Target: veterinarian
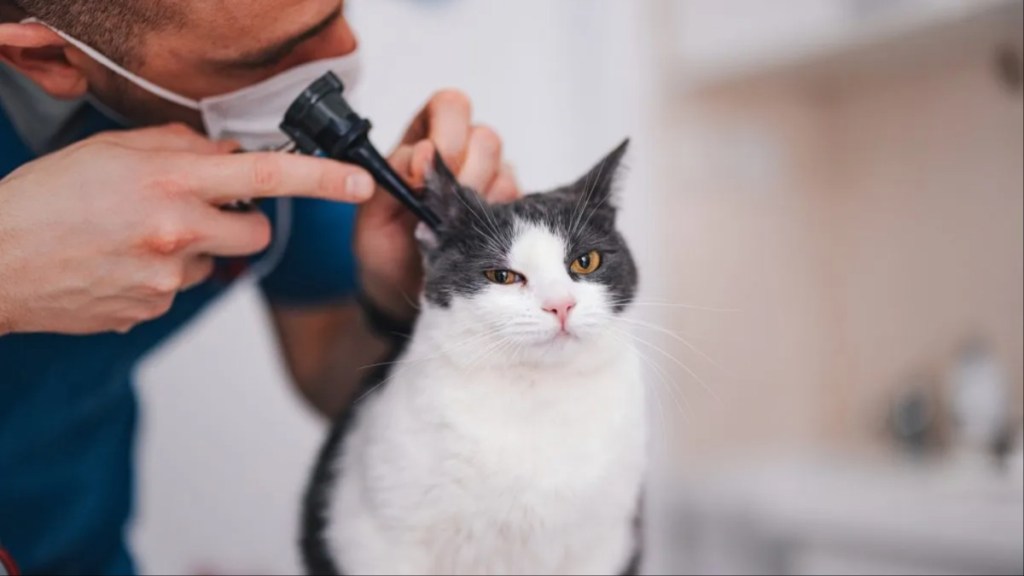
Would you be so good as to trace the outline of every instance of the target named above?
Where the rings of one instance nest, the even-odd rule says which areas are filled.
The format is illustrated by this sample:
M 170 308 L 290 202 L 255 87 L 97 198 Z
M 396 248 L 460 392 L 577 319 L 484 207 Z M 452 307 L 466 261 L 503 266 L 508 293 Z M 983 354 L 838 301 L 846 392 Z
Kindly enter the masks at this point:
M 351 85 L 357 78 L 357 41 L 337 0 L 0 0 L 0 545 L 26 573 L 132 574 L 134 568 L 124 537 L 132 511 L 136 398 L 131 381 L 137 361 L 201 312 L 243 275 L 255 276 L 271 310 L 281 348 L 299 391 L 326 416 L 340 409 L 357 376 L 353 368 L 379 361 L 394 343 L 386 334 L 411 324 L 421 275 L 412 234 L 414 219 L 360 169 L 330 161 L 272 153 L 232 154 L 239 148 L 258 151 L 281 141 L 276 126 L 288 103 L 313 79 L 331 69 Z M 431 96 L 390 158 L 397 171 L 417 184 L 436 149 L 464 182 L 496 201 L 512 199 L 518 190 L 501 159 L 501 142 L 492 130 L 474 123 L 466 96 L 446 89 Z M 224 208 L 248 198 L 266 198 L 253 213 Z

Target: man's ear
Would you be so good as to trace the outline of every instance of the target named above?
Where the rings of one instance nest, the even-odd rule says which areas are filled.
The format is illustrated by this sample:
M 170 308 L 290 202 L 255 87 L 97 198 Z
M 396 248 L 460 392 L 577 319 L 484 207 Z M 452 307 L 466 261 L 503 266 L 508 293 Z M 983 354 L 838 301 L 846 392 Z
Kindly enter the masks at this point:
M 57 98 L 66 99 L 74 99 L 82 96 L 88 91 L 88 81 L 82 71 L 67 58 L 67 50 L 75 50 L 70 44 L 50 28 L 38 23 L 1 23 L 0 28 L 0 60 L 29 78 L 49 94 Z

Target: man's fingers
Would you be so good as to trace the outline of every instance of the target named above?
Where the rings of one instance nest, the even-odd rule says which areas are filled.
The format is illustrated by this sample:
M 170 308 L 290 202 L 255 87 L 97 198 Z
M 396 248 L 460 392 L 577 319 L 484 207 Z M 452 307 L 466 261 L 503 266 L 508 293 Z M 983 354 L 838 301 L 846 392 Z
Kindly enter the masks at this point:
M 437 149 L 431 141 L 426 140 L 416 143 L 412 148 L 410 166 L 410 183 L 414 186 L 422 186 L 425 181 L 428 174 L 432 172 L 435 157 Z
M 266 216 L 260 212 L 236 213 L 224 212 L 211 207 L 203 211 L 197 232 L 198 239 L 191 245 L 191 250 L 198 254 L 208 254 L 216 256 L 244 256 L 254 254 L 263 250 L 269 245 L 272 235 L 270 223 Z
M 326 159 L 270 152 L 206 156 L 181 155 L 168 167 L 174 173 L 188 174 L 189 186 L 207 202 L 217 205 L 245 199 L 284 196 L 300 196 L 352 203 L 360 203 L 370 198 L 374 191 L 374 182 L 367 172 L 356 166 Z
M 474 126 L 469 136 L 465 161 L 458 175 L 458 179 L 462 184 L 480 192 L 485 193 L 489 188 L 501 169 L 501 160 L 502 144 L 498 135 L 491 128 L 484 126 Z
M 431 115 L 428 137 L 434 144 L 438 152 L 452 170 L 458 172 L 463 162 L 467 143 L 467 138 L 471 125 L 471 107 L 468 98 L 460 92 L 452 90 L 445 90 L 437 94 L 428 105 Z
M 411 169 L 412 153 L 413 147 L 408 145 L 400 145 L 391 155 L 388 160 L 389 164 L 398 175 L 407 181 L 411 180 Z
M 520 197 L 522 194 L 513 170 L 509 165 L 503 164 L 497 176 L 487 191 L 485 195 L 487 201 L 493 203 L 504 203 L 513 201 Z
M 218 153 L 236 153 L 242 151 L 241 145 L 238 141 L 232 140 L 219 140 L 214 142 Z
M 213 257 L 206 255 L 196 255 L 187 260 L 185 265 L 181 290 L 186 290 L 205 281 L 213 272 L 214 264 Z
M 456 90 L 447 89 L 436 93 L 429 101 L 410 126 L 403 139 L 403 144 L 412 144 L 425 139 L 433 141 L 442 157 L 453 171 L 458 171 L 462 164 L 471 123 L 471 106 L 468 97 Z
M 95 141 L 104 141 L 138 150 L 147 151 L 189 152 L 200 154 L 211 154 L 226 151 L 227 143 L 212 141 L 183 124 L 169 124 L 160 126 L 131 130 L 104 133 L 94 138 Z

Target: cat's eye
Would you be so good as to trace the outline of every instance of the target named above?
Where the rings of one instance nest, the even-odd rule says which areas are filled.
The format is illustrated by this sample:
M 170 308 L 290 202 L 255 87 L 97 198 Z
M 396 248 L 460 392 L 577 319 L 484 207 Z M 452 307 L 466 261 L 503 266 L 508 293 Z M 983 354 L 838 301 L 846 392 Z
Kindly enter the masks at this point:
M 597 250 L 592 250 L 587 253 L 576 258 L 572 263 L 570 267 L 571 272 L 578 275 L 585 275 L 590 274 L 597 270 L 601 264 L 601 255 Z
M 484 272 L 485 277 L 492 283 L 504 285 L 509 285 L 521 283 L 525 280 L 523 276 L 515 272 L 508 270 L 496 269 L 498 270 L 488 270 Z

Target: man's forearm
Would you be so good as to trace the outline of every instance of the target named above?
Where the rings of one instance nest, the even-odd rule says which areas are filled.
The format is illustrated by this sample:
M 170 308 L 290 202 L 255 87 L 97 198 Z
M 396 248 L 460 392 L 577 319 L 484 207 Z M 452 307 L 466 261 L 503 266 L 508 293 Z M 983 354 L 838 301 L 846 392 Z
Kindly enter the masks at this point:
M 360 306 L 354 303 L 313 310 L 274 309 L 273 314 L 280 342 L 289 368 L 297 387 L 306 400 L 320 413 L 333 418 L 350 402 L 360 383 L 372 374 L 372 368 L 391 358 L 396 348 L 396 341 L 379 335 L 373 330 Z

